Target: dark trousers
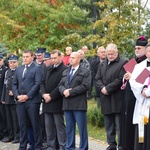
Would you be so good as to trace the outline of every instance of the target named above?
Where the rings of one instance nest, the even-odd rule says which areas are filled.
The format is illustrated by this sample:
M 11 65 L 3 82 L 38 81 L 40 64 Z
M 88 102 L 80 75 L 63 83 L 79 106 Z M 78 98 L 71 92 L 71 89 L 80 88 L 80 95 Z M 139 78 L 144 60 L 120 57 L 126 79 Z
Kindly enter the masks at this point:
M 107 136 L 107 140 L 108 144 L 112 147 L 116 147 L 117 146 L 116 137 L 116 132 L 118 135 L 118 148 L 120 145 L 120 116 L 122 116 L 118 113 L 112 113 L 114 114 L 104 115 L 104 120 Z
M 57 148 L 57 143 L 58 141 L 59 149 L 60 150 L 65 150 L 66 140 L 66 130 L 64 122 L 64 117 L 62 113 L 45 113 L 45 126 L 47 138 L 47 150 L 56 150 Z
M 45 114 L 43 113 L 41 114 L 40 115 L 41 124 L 42 132 L 42 143 L 45 143 L 46 141 L 46 135 L 45 122 Z
M 38 103 L 30 103 L 24 102 L 26 103 L 17 104 L 17 111 L 19 123 L 20 129 L 20 145 L 19 150 L 26 150 L 27 146 L 28 138 L 28 132 L 29 128 L 28 121 L 29 123 L 28 119 L 29 119 L 33 128 L 34 137 L 35 141 L 35 149 L 33 150 L 40 150 L 42 146 L 41 130 L 41 126 L 40 122 L 39 111 L 40 104 Z
M 97 103 L 97 107 L 100 108 L 101 106 L 101 101 L 100 96 L 98 97 L 97 95 L 96 99 Z
M 28 136 L 29 146 L 30 150 L 34 150 L 35 145 L 34 134 L 32 126 L 31 125 L 28 129 Z
M 0 136 L 4 136 L 3 137 L 8 135 L 8 130 L 7 125 L 6 114 L 5 105 L 0 102 Z
M 88 139 L 87 126 L 86 111 L 74 110 L 67 110 L 69 111 L 64 111 L 65 116 L 66 120 L 66 129 L 67 137 L 66 146 L 66 150 L 75 150 L 75 139 L 76 123 L 77 123 L 79 129 L 80 141 L 79 150 L 88 150 Z
M 8 136 L 9 139 L 19 140 L 19 127 L 17 114 L 16 109 L 16 105 L 14 104 L 7 104 L 5 105 L 6 113 L 7 123 L 9 135 Z

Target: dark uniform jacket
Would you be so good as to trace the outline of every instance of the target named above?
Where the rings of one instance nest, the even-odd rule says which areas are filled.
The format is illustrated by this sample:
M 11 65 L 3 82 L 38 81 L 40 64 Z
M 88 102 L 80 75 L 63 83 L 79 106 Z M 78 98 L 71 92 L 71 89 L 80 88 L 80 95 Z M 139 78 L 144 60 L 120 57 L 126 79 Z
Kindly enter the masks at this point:
M 59 86 L 59 90 L 63 96 L 63 94 L 64 90 L 70 88 L 71 88 L 70 92 L 70 96 L 66 98 L 67 97 L 63 97 L 63 110 L 87 110 L 87 99 L 86 94 L 90 87 L 91 79 L 91 74 L 89 69 L 85 68 L 84 68 L 80 66 L 76 72 L 74 74 L 70 83 L 70 86 L 68 86 L 68 82 L 70 70 L 70 68 L 66 69 L 63 73 L 61 81 Z
M 14 70 L 8 69 L 5 74 L 5 82 L 2 95 L 2 98 L 1 98 L 3 102 L 4 100 L 5 104 L 16 104 L 15 99 L 14 101 L 14 96 L 10 96 L 9 93 L 9 91 L 12 91 L 12 83 L 15 71 L 16 70 L 12 69 Z
M 105 114 L 120 113 L 122 108 L 123 96 L 123 92 L 120 87 L 121 87 L 122 83 L 123 76 L 125 73 L 125 69 L 124 71 L 123 66 L 127 61 L 119 57 L 119 54 L 118 57 L 112 62 L 108 65 L 108 61 L 107 58 L 105 59 L 103 63 L 101 63 L 96 76 L 96 80 L 97 80 L 96 84 L 100 92 L 101 102 L 102 113 Z M 101 89 L 104 87 L 106 87 L 107 92 L 108 90 L 108 95 L 105 95 L 101 93 Z
M 49 103 L 43 103 L 43 112 L 50 113 L 62 113 L 62 104 L 63 98 L 59 91 L 58 86 L 59 83 L 61 79 L 62 73 L 67 67 L 62 63 L 60 65 L 55 68 L 52 66 L 47 67 L 45 73 L 44 72 L 44 76 L 41 86 L 41 94 L 43 95 L 45 93 L 49 93 L 52 99 Z
M 1 100 L 2 93 L 4 84 L 4 81 L 5 73 L 8 68 L 7 67 L 3 65 L 4 66 L 0 67 L 0 100 Z M 0 101 L 0 102 L 1 102 L 2 101 Z

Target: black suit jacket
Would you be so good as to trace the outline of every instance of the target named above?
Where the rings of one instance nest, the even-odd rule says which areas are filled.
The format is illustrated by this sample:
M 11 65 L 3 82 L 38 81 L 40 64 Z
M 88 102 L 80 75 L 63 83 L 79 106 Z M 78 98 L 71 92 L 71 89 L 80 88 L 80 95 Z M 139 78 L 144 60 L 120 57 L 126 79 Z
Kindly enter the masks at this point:
M 91 73 L 94 83 L 95 87 L 96 97 L 100 97 L 100 92 L 98 88 L 97 88 L 95 84 L 96 84 L 95 77 L 97 73 L 99 66 L 101 62 L 100 63 L 100 59 L 101 58 L 97 57 L 94 59 L 93 60 L 91 63 Z
M 38 65 L 33 62 L 32 63 L 28 69 L 27 72 L 26 76 L 23 79 L 22 77 L 23 71 L 25 66 L 23 65 L 17 68 L 15 73 L 13 83 L 12 88 L 14 95 L 17 101 L 17 96 L 20 95 L 26 95 L 30 98 L 25 102 L 30 103 L 40 103 L 41 101 L 41 95 L 39 91 L 43 73 L 42 72 L 39 66 L 40 65 Z
M 45 103 L 44 101 L 43 106 L 43 112 L 52 113 L 62 113 L 62 104 L 63 98 L 59 91 L 58 86 L 59 83 L 61 79 L 62 73 L 67 67 L 62 63 L 57 67 L 55 69 L 53 66 L 47 67 L 45 72 L 44 75 L 41 86 L 41 94 L 43 95 L 45 93 L 49 93 L 52 99 L 49 103 Z
M 96 75 L 96 85 L 99 90 L 101 99 L 101 103 L 102 113 L 104 114 L 121 113 L 122 107 L 123 97 L 124 92 L 121 90 L 122 80 L 125 73 L 125 71 L 123 68 L 123 66 L 127 61 L 123 59 L 118 56 L 115 60 L 108 65 L 108 61 L 107 58 L 105 59 L 103 63 L 100 64 L 98 71 Z M 105 94 L 101 93 L 101 89 L 104 87 L 106 87 L 106 91 L 107 89 L 109 95 L 103 95 Z

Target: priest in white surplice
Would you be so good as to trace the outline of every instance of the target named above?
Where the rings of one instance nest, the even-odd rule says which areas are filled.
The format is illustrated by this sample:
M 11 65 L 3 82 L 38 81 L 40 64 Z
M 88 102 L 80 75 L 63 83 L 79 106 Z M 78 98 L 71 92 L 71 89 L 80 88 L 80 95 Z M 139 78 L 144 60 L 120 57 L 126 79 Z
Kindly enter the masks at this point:
M 134 144 L 139 143 L 137 147 L 135 144 L 134 150 L 150 150 L 150 136 L 148 136 L 150 132 L 149 114 L 150 102 L 150 76 L 149 78 L 150 73 L 145 79 L 145 80 L 144 84 L 137 82 L 136 79 L 145 68 L 149 70 L 150 72 L 150 45 L 147 45 L 145 48 L 146 55 L 147 59 L 136 65 L 134 69 L 130 80 L 129 80 L 131 87 L 132 90 L 136 98 L 136 102 L 134 110 L 133 120 L 133 124 L 139 125 L 138 126 L 138 143 L 136 140 Z

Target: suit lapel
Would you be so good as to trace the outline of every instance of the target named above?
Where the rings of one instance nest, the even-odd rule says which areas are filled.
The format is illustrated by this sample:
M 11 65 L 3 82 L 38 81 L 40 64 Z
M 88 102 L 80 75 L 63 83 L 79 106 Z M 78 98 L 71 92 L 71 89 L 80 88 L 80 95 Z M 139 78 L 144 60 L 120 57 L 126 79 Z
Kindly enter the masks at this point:
M 51 73 L 53 69 L 56 69 L 52 67 L 54 66 L 50 66 L 49 68 L 48 66 L 46 73 L 46 77 L 45 81 L 48 81 L 50 74 Z
M 74 76 L 76 76 L 81 72 L 83 71 L 80 69 L 80 66 L 75 73 L 74 73 L 70 82 L 76 77 Z
M 36 64 L 33 63 L 29 66 L 31 67 L 28 67 L 27 71 L 24 77 L 25 78 L 21 78 L 24 80 L 28 75 L 31 70 L 34 66 Z M 25 65 L 23 68 L 22 75 L 24 70 Z

